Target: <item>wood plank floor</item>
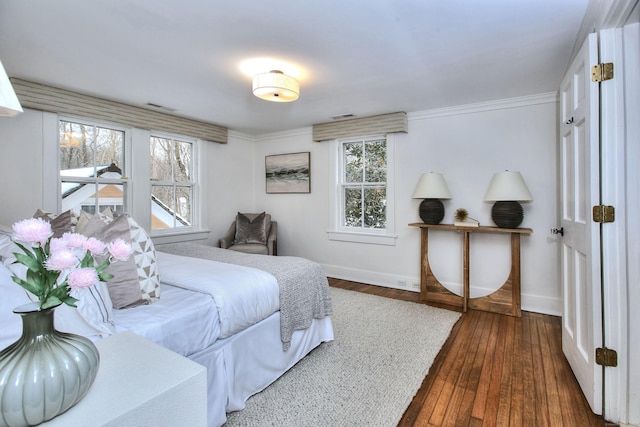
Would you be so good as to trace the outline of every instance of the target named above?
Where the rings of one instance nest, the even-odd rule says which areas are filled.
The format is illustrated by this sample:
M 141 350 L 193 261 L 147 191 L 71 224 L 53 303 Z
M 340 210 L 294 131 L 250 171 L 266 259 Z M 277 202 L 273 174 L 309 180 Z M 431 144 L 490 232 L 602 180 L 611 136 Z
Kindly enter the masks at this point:
M 526 312 L 519 318 L 480 311 L 470 310 L 462 316 L 433 363 L 427 376 L 399 424 L 403 427 L 416 426 L 503 426 L 568 427 L 605 426 L 603 419 L 592 413 L 562 352 L 561 345 L 561 325 L 559 317 Z M 419 293 L 392 289 L 329 278 L 331 286 L 397 299 L 418 302 Z

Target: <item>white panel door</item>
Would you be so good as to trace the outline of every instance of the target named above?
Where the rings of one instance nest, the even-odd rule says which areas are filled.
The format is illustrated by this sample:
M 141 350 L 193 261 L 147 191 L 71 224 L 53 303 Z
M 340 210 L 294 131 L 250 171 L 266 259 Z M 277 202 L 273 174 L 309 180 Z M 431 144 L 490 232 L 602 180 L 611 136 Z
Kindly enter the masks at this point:
M 600 283 L 600 245 L 599 226 L 592 221 L 592 206 L 599 204 L 599 110 L 598 84 L 591 81 L 591 66 L 597 64 L 597 34 L 590 34 L 565 76 L 561 85 L 560 143 L 561 163 L 561 224 L 564 230 L 562 249 L 562 278 L 563 294 L 562 343 L 564 353 L 594 413 L 602 414 L 602 368 L 595 364 L 595 348 L 601 344 L 602 330 Z

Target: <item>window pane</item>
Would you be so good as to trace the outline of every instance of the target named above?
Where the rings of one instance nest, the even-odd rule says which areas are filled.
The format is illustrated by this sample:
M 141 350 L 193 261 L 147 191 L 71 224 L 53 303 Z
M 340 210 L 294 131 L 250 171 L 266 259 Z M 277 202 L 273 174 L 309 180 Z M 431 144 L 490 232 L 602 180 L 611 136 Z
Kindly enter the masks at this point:
M 369 142 L 368 141 L 365 147 L 365 182 L 386 182 L 386 141 L 383 139 Z
M 348 188 L 350 187 L 344 189 L 345 205 L 345 216 L 344 225 L 348 227 L 362 227 L 362 192 L 360 187 L 354 188 Z
M 344 163 L 345 171 L 344 169 L 345 182 L 362 182 L 363 173 L 362 172 L 363 167 L 362 150 L 363 143 L 360 142 L 356 143 L 347 143 L 343 144 L 344 159 Z
M 62 203 L 62 212 L 71 209 L 77 213 L 84 211 L 90 214 L 97 212 L 102 212 L 109 207 L 113 213 L 120 214 L 125 212 L 124 202 L 125 184 L 102 184 L 68 181 L 63 181 L 61 185 Z
M 176 189 L 176 226 L 188 226 L 192 224 L 192 214 L 191 210 L 192 204 L 192 191 L 193 191 L 191 187 L 182 187 L 178 186 Z
M 175 157 L 174 178 L 176 182 L 191 182 L 191 170 L 192 148 L 192 144 L 190 143 L 179 141 L 175 141 Z
M 124 142 L 124 132 L 105 128 L 96 127 L 95 129 L 96 166 L 99 168 L 112 166 L 112 169 L 118 169 L 121 176 L 124 164 L 123 154 Z
M 73 176 L 80 172 L 75 170 L 86 168 L 90 170 L 83 173 L 83 176 L 92 176 L 94 164 L 94 127 L 76 123 L 60 121 L 59 126 L 60 171 L 62 175 Z
M 364 188 L 365 207 L 364 218 L 364 227 L 371 228 L 382 229 L 386 227 L 386 189 L 381 187 L 377 188 Z
M 172 142 L 170 139 L 151 137 L 150 142 L 150 174 L 151 180 L 170 182 L 172 181 L 172 168 L 171 157 Z
M 168 186 L 152 185 L 151 205 L 152 225 L 152 229 L 161 229 L 174 227 L 174 217 L 175 207 L 174 186 Z

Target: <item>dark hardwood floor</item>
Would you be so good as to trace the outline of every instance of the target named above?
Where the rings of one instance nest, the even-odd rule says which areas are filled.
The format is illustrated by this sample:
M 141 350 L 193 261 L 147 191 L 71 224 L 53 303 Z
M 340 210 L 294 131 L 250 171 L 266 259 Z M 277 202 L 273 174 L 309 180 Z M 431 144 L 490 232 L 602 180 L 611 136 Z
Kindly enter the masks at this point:
M 568 427 L 605 426 L 602 418 L 593 414 L 562 352 L 561 345 L 561 318 L 524 311 L 521 318 L 473 310 L 462 315 L 431 367 L 427 376 L 399 424 L 403 427 L 416 426 L 533 426 Z M 419 293 L 392 289 L 329 278 L 330 286 L 418 303 Z

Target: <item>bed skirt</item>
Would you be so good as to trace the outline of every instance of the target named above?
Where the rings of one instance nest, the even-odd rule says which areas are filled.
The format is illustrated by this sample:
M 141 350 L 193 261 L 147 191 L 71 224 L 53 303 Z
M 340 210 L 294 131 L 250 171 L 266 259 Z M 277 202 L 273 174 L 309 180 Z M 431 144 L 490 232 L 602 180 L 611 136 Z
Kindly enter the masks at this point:
M 208 402 L 208 423 L 210 427 L 222 426 L 226 421 L 226 413 L 244 409 L 246 401 L 250 396 L 261 391 L 273 382 L 321 343 L 333 340 L 334 336 L 330 316 L 314 320 L 308 329 L 295 331 L 292 337 L 291 346 L 287 352 L 283 351 L 280 336 L 280 312 L 278 311 L 262 321 L 228 338 L 217 341 L 211 346 L 187 357 L 206 367 L 208 372 L 207 376 Z

